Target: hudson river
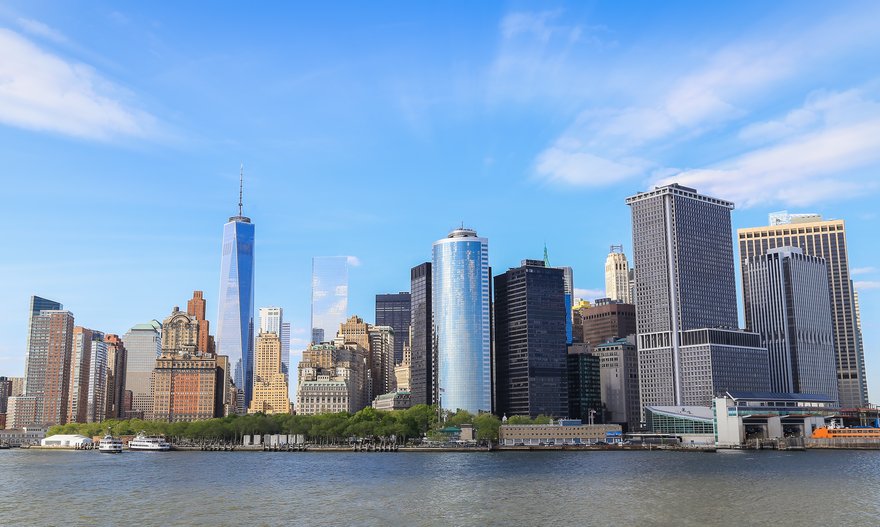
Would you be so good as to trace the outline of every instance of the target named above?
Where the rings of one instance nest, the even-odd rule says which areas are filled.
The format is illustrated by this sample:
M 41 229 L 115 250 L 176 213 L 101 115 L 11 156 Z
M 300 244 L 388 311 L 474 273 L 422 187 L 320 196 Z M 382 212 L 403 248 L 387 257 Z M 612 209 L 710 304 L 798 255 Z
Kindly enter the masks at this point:
M 719 453 L 633 452 L 346 453 L 227 453 L 191 452 L 100 454 L 93 452 L 14 450 L 0 451 L 0 525 L 226 525 L 240 527 L 262 525 L 549 525 L 694 525 L 769 525 L 880 526 L 880 452 L 842 451 L 779 452 L 743 451 Z

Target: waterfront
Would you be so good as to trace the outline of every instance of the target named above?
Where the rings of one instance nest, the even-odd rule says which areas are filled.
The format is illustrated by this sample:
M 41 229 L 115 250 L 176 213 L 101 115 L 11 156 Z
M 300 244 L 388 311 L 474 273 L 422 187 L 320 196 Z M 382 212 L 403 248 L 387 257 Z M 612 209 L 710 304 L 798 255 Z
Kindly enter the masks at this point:
M 713 454 L 659 452 L 350 453 L 223 453 L 195 452 L 99 454 L 95 452 L 14 450 L 0 451 L 0 514 L 4 525 L 400 525 L 780 525 L 810 524 L 865 526 L 880 524 L 880 451 L 788 452 L 735 451 Z

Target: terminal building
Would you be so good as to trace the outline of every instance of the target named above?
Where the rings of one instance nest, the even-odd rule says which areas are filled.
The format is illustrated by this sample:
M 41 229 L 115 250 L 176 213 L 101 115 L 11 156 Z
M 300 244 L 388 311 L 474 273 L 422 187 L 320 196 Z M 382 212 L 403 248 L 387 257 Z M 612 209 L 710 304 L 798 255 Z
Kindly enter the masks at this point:
M 620 425 L 612 424 L 584 425 L 580 419 L 570 419 L 568 420 L 560 420 L 555 424 L 517 425 L 501 424 L 499 431 L 499 445 L 504 446 L 531 446 L 554 445 L 582 445 L 595 444 L 601 441 L 608 443 L 622 441 L 622 431 Z

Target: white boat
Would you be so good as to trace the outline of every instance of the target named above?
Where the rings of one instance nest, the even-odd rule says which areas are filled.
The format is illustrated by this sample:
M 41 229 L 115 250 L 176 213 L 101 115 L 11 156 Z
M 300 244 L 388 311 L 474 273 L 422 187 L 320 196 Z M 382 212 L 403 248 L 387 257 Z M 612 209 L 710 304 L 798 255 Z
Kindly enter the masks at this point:
M 170 451 L 171 445 L 165 441 L 164 437 L 158 436 L 148 436 L 143 432 L 139 432 L 136 437 L 131 440 L 128 445 L 130 450 L 135 451 Z
M 102 453 L 121 453 L 123 450 L 123 444 L 121 439 L 114 437 L 109 433 L 103 437 L 98 446 L 98 451 Z

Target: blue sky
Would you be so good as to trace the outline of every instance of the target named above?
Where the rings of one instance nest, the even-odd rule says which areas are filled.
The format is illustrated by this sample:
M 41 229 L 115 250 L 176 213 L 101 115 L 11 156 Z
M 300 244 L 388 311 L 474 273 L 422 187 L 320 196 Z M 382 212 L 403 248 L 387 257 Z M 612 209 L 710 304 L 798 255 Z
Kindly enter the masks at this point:
M 236 212 L 239 163 L 245 164 L 245 212 L 256 224 L 256 304 L 282 306 L 301 348 L 308 336 L 311 256 L 351 254 L 350 313 L 373 319 L 373 294 L 409 289 L 409 268 L 428 259 L 432 242 L 462 221 L 489 239 L 491 263 L 497 273 L 525 258 L 540 258 L 546 241 L 554 265 L 571 265 L 581 297 L 601 295 L 604 259 L 610 244 L 631 245 L 627 196 L 673 179 L 737 203 L 733 227 L 764 225 L 770 210 L 809 211 L 847 220 L 850 257 L 861 298 L 872 401 L 880 397 L 880 274 L 877 202 L 880 180 L 880 6 L 875 2 L 599 3 L 357 3 L 336 5 L 213 3 L 31 2 L 0 6 L 0 154 L 3 160 L 4 250 L 0 262 L 0 374 L 20 375 L 23 370 L 28 296 L 36 294 L 63 302 L 82 326 L 121 334 L 134 324 L 165 316 L 198 288 L 205 291 L 210 319 L 216 318 L 222 224 Z

